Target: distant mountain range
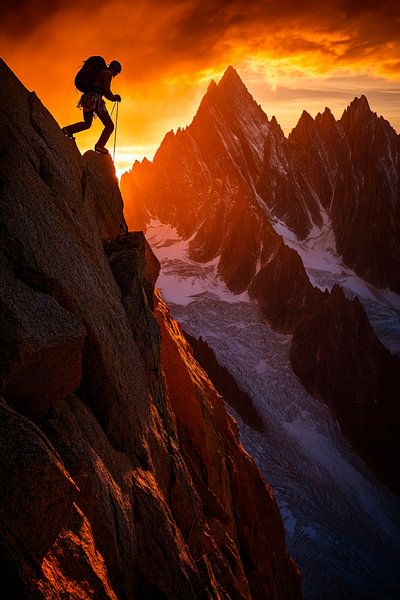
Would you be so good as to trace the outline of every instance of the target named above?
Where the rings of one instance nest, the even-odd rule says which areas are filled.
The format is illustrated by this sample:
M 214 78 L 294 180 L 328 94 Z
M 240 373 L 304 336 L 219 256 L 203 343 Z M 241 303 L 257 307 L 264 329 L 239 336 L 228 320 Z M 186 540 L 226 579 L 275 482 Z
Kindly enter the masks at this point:
M 191 258 L 205 261 L 220 254 L 219 271 L 229 287 L 235 290 L 245 290 L 269 253 L 265 239 L 271 232 L 270 222 L 282 221 L 300 240 L 306 238 L 314 228 L 328 222 L 335 236 L 336 248 L 345 263 L 366 280 L 378 286 L 400 292 L 400 137 L 386 120 L 372 112 L 365 96 L 356 97 L 337 122 L 328 108 L 314 119 L 304 111 L 297 125 L 286 139 L 274 116 L 270 121 L 248 91 L 235 70 L 229 67 L 218 85 L 211 83 L 190 126 L 166 135 L 152 162 L 135 163 L 131 173 L 122 177 L 122 187 L 125 193 L 128 222 L 141 225 L 148 213 L 174 225 L 185 238 L 197 233 L 191 243 Z M 236 237 L 234 256 L 229 242 Z M 238 225 L 241 232 L 240 241 L 235 235 Z
M 400 419 L 399 401 L 400 379 L 399 360 L 390 353 L 377 338 L 359 301 L 348 297 L 336 285 L 331 292 L 311 284 L 310 269 L 305 270 L 300 249 L 312 247 L 316 260 L 328 250 L 350 271 L 372 285 L 400 293 L 400 137 L 386 120 L 372 112 L 365 96 L 355 98 L 338 122 L 328 108 L 314 119 L 305 111 L 287 139 L 274 117 L 270 120 L 249 93 L 236 71 L 230 66 L 219 83 L 211 83 L 192 122 L 187 128 L 167 133 L 153 161 L 136 162 L 130 172 L 122 177 L 121 188 L 125 203 L 125 214 L 130 228 L 145 228 L 151 217 L 173 226 L 182 238 L 189 239 L 189 258 L 202 263 L 216 259 L 220 277 L 234 293 L 247 291 L 259 304 L 264 316 L 276 330 L 293 334 L 291 356 L 292 366 L 308 391 L 331 407 L 356 450 L 364 457 L 383 481 L 399 493 Z

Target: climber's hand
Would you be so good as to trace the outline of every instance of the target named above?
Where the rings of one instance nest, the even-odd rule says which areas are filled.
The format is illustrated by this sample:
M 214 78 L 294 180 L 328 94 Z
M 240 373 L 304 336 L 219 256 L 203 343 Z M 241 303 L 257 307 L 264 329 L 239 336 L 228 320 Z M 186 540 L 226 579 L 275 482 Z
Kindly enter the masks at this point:
M 114 97 L 114 101 L 119 102 L 121 102 L 121 96 L 119 94 L 115 94 Z

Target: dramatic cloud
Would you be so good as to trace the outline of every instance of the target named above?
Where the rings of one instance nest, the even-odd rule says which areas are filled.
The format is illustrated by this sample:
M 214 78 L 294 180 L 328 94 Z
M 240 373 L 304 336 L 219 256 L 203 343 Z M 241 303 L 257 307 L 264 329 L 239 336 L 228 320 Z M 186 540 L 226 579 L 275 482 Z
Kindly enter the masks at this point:
M 154 147 L 167 129 L 188 123 L 210 79 L 219 77 L 229 63 L 235 66 L 258 101 L 262 102 L 268 115 L 275 113 L 286 129 L 294 125 L 303 108 L 317 108 L 316 102 L 321 100 L 319 109 L 330 103 L 333 109 L 341 110 L 352 97 L 347 95 L 373 92 L 377 103 L 373 108 L 389 117 L 382 108 L 395 114 L 399 107 L 390 107 L 389 97 L 395 100 L 400 96 L 388 91 L 389 87 L 399 92 L 400 72 L 400 7 L 397 0 L 332 1 L 317 4 L 313 1 L 278 0 L 228 0 L 136 1 L 84 0 L 75 4 L 61 0 L 32 0 L 2 4 L 2 26 L 0 32 L 0 53 L 30 89 L 34 89 L 62 124 L 80 118 L 74 107 L 73 77 L 82 60 L 91 54 L 102 54 L 109 60 L 115 58 L 123 62 L 123 73 L 114 83 L 114 87 L 123 97 L 121 108 L 121 145 L 139 148 Z M 93 143 L 94 133 L 80 137 L 88 146 Z M 338 76 L 342 87 L 334 90 L 334 81 Z M 296 89 L 305 90 L 305 95 L 296 93 Z

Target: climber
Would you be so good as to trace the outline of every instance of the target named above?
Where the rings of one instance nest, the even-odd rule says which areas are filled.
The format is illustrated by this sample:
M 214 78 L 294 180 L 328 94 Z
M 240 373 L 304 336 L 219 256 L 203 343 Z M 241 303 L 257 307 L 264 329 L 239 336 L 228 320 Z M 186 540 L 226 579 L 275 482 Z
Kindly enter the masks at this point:
M 120 102 L 122 97 L 118 94 L 113 94 L 111 90 L 111 84 L 112 78 L 117 76 L 121 72 L 122 68 L 121 64 L 116 60 L 111 61 L 108 67 L 102 57 L 90 57 L 85 63 L 75 79 L 75 85 L 79 90 L 84 92 L 78 104 L 78 108 L 81 108 L 83 112 L 83 121 L 67 126 L 62 129 L 63 133 L 70 139 L 74 139 L 73 134 L 90 128 L 94 117 L 98 116 L 104 126 L 104 129 L 95 145 L 95 151 L 102 154 L 109 154 L 105 146 L 114 128 L 114 124 L 107 110 L 103 96 L 107 99 L 116 102 Z

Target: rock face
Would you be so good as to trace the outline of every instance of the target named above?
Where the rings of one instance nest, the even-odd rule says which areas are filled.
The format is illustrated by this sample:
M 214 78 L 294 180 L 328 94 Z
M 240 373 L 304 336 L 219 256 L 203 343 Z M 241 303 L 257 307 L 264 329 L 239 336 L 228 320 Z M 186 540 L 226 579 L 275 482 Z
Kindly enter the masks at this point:
M 85 327 L 72 313 L 61 307 L 52 296 L 34 289 L 15 276 L 12 264 L 2 252 L 0 257 L 1 269 L 0 282 L 0 296 L 3 309 L 0 327 L 2 346 L 2 359 L 0 369 L 4 392 L 8 400 L 18 411 L 34 420 L 39 420 L 46 415 L 54 402 L 67 396 L 78 387 L 82 376 L 83 350 L 86 337 Z
M 301 319 L 312 312 L 314 305 L 319 302 L 322 293 L 312 286 L 306 273 L 300 257 L 297 252 L 281 242 L 269 260 L 256 275 L 249 289 L 250 296 L 256 299 L 264 316 L 275 329 L 289 333 L 293 331 Z
M 394 373 L 398 365 L 381 346 L 369 325 L 364 309 L 348 300 L 335 289 L 331 295 L 312 286 L 299 255 L 285 244 L 278 231 L 289 230 L 291 236 L 301 241 L 315 228 L 330 227 L 336 247 L 344 262 L 369 282 L 400 292 L 400 139 L 389 123 L 371 111 L 365 97 L 356 98 L 337 122 L 328 108 L 314 120 L 305 110 L 289 138 L 285 137 L 275 118 L 269 120 L 250 95 L 234 69 L 230 66 L 218 84 L 211 83 L 192 123 L 185 129 L 166 135 L 152 162 L 135 163 L 131 172 L 122 177 L 122 189 L 126 191 L 128 214 L 140 213 L 142 221 L 153 217 L 176 228 L 181 237 L 190 238 L 189 253 L 191 259 L 202 262 L 217 258 L 219 275 L 235 294 L 246 290 L 258 303 L 263 315 L 275 329 L 293 334 L 292 365 L 307 389 L 332 407 L 349 439 L 382 479 L 395 490 L 399 491 L 398 456 L 395 434 L 398 429 L 398 384 Z M 354 335 L 354 347 L 346 347 L 346 337 Z M 336 316 L 324 321 L 325 313 Z
M 82 158 L 34 94 L 28 92 L 4 63 L 0 62 L 2 88 L 0 104 L 0 167 L 1 197 L 0 232 L 1 282 L 0 327 L 2 339 L 0 379 L 1 404 L 0 481 L 0 582 L 5 596 L 37 598 L 227 598 L 269 598 L 289 600 L 301 597 L 298 570 L 286 553 L 281 519 L 271 492 L 253 462 L 240 445 L 235 425 L 224 409 L 223 401 L 195 359 L 163 302 L 152 295 L 159 267 L 141 233 L 126 233 L 121 201 L 111 159 L 89 153 Z
M 365 279 L 380 287 L 389 287 L 397 293 L 400 289 L 400 137 L 386 120 L 372 112 L 365 96 L 353 100 L 337 123 L 328 108 L 313 121 L 310 116 L 307 124 L 300 122 L 290 135 L 288 141 L 297 159 L 297 163 L 306 180 L 317 195 L 321 204 L 330 216 L 339 254 L 343 256 L 344 263 L 352 268 Z
M 276 548 L 284 549 L 284 541 L 281 528 L 275 528 L 279 515 L 278 508 L 267 514 L 264 507 L 271 504 L 272 494 L 260 478 L 255 464 L 239 443 L 236 424 L 225 412 L 223 401 L 194 359 L 192 350 L 187 343 L 179 326 L 170 316 L 165 305 L 159 301 L 156 312 L 162 331 L 162 360 L 165 372 L 168 397 L 177 420 L 178 438 L 205 516 L 205 522 L 199 524 L 208 552 L 199 558 L 202 569 L 206 571 L 213 569 L 217 583 L 222 575 L 232 582 L 232 589 L 238 597 L 279 597 L 283 588 L 290 597 L 296 593 L 296 580 L 288 570 L 278 584 L 274 583 L 270 570 L 271 559 L 277 560 Z M 190 515 L 180 528 L 189 535 L 196 533 L 189 527 L 194 516 Z M 253 529 L 250 523 L 256 514 L 257 527 Z M 219 589 L 221 596 L 226 598 L 228 590 Z M 204 531 L 204 524 L 210 528 Z M 236 520 L 233 515 L 241 515 Z
M 314 306 L 314 311 L 298 325 L 294 332 L 290 358 L 294 370 L 310 393 L 317 397 L 322 398 L 330 405 L 341 424 L 344 432 L 356 449 L 379 475 L 381 479 L 399 493 L 398 459 L 400 455 L 399 418 L 400 380 L 400 361 L 391 355 L 377 339 L 369 323 L 365 312 L 358 299 L 349 300 L 345 297 L 341 288 L 335 285 L 331 293 L 324 296 L 322 301 Z

